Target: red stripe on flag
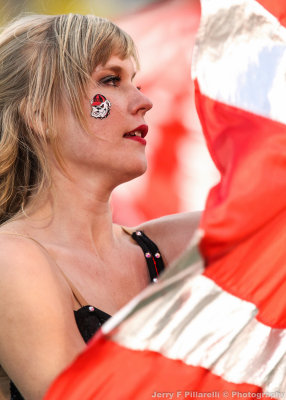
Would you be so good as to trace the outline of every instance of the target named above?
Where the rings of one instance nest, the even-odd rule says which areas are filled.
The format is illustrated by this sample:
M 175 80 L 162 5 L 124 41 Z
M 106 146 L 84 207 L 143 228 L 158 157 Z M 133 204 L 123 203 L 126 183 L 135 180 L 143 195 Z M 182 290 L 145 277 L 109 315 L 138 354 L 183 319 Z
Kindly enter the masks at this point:
M 92 341 L 86 351 L 80 355 L 76 361 L 54 382 L 44 400 L 85 400 L 89 399 L 104 400 L 144 400 L 163 397 L 159 395 L 154 397 L 154 393 L 174 393 L 173 399 L 195 399 L 204 397 L 221 398 L 236 398 L 253 399 L 252 393 L 262 393 L 261 388 L 248 384 L 236 384 L 225 381 L 204 368 L 189 366 L 180 361 L 168 359 L 157 353 L 148 351 L 134 351 L 120 346 L 101 335 L 97 335 Z M 212 395 L 205 395 L 201 393 L 212 393 Z M 232 392 L 240 392 L 240 396 Z
M 286 256 L 285 252 L 286 234 L 285 230 L 286 222 L 286 213 L 285 211 L 255 233 L 238 244 L 229 252 L 217 260 L 212 262 L 205 271 L 204 275 L 215 281 L 221 288 L 234 295 L 242 299 L 255 304 L 258 309 L 258 313 L 256 319 L 264 324 L 273 328 L 282 329 L 286 329 Z
M 282 25 L 286 26 L 286 4 L 285 0 L 274 0 L 276 1 L 270 0 L 257 0 L 258 4 L 259 3 L 279 20 Z
M 285 227 L 286 223 L 286 126 L 282 124 L 215 101 L 200 93 L 198 85 L 196 82 L 196 95 L 197 107 L 203 126 L 209 149 L 217 166 L 221 173 L 221 182 L 210 191 L 201 223 L 201 227 L 205 233 L 200 247 L 209 267 L 204 273 L 226 291 L 255 304 L 259 309 L 258 319 L 265 324 L 277 328 L 286 328 L 286 255 L 285 251 L 286 235 Z
M 282 124 L 215 101 L 200 93 L 197 85 L 197 108 L 201 119 L 210 153 L 221 173 L 221 182 L 210 191 L 201 224 L 206 234 L 202 244 L 203 253 L 206 257 L 208 262 L 214 260 L 233 248 L 233 246 L 263 226 L 279 213 L 284 211 L 286 202 L 286 126 Z

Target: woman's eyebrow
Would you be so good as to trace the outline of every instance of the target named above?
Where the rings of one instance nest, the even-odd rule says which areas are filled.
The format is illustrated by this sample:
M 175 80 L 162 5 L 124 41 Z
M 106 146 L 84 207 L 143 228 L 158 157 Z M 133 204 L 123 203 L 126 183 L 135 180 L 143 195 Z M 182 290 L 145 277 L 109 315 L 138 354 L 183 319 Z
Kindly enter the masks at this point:
M 120 67 L 121 66 L 115 65 L 106 65 L 102 68 L 113 72 L 116 74 L 121 75 L 122 75 L 123 72 L 125 72 L 125 69 Z M 131 80 L 133 80 L 137 72 L 138 71 L 134 71 L 134 73 L 132 75 Z

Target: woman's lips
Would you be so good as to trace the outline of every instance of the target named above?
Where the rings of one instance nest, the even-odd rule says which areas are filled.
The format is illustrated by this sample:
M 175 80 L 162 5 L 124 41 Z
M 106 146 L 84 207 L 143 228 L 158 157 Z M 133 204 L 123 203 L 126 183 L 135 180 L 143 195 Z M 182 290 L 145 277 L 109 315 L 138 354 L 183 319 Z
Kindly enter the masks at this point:
M 127 136 L 127 137 L 125 136 L 126 139 L 128 139 L 136 141 L 144 145 L 146 145 L 146 143 L 147 143 L 145 139 L 139 136 Z
M 146 125 L 141 125 L 129 132 L 124 134 L 124 138 L 134 140 L 144 145 L 146 145 L 146 141 L 144 138 L 147 134 L 148 130 L 148 126 Z

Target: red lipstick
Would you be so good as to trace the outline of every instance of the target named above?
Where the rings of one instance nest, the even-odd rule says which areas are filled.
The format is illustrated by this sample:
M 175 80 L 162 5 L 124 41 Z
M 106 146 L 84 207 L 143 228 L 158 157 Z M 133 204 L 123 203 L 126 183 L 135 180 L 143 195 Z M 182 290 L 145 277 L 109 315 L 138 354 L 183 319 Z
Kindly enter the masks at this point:
M 139 126 L 133 130 L 127 133 L 125 133 L 123 137 L 129 139 L 136 141 L 144 145 L 146 145 L 146 140 L 144 139 L 148 132 L 148 126 L 144 124 Z

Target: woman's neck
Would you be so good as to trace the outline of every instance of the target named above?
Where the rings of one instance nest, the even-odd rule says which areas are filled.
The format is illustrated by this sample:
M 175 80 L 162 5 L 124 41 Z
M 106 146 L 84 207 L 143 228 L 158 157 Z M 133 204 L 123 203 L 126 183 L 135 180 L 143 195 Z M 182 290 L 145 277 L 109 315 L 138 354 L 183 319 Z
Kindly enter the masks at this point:
M 29 228 L 34 234 L 46 236 L 48 241 L 48 235 L 51 239 L 56 238 L 58 244 L 65 246 L 69 246 L 76 242 L 79 245 L 90 247 L 95 246 L 103 249 L 106 243 L 113 244 L 117 239 L 120 229 L 112 224 L 112 213 L 110 202 L 111 190 L 102 186 L 90 182 L 86 179 L 77 183 L 64 177 L 53 185 L 50 191 L 34 202 L 27 209 L 26 223 Z

